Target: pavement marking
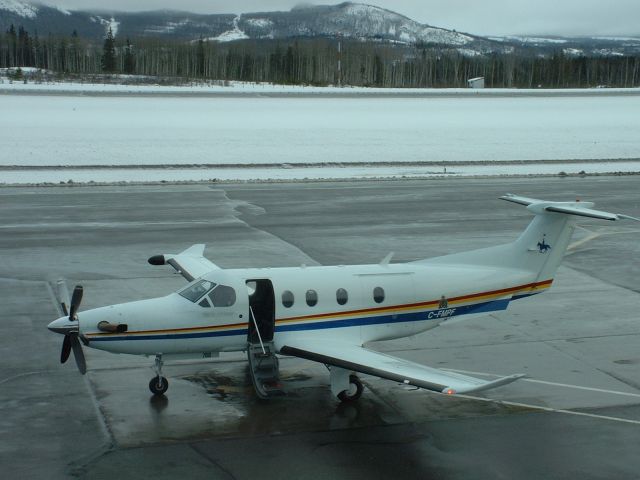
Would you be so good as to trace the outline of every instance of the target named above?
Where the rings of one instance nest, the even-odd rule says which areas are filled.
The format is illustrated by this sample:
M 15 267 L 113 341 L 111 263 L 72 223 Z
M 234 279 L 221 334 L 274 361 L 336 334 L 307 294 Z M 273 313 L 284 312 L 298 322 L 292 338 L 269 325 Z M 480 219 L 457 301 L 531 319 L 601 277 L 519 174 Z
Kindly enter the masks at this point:
M 0 385 L 12 381 L 12 380 L 28 376 L 34 375 L 43 374 L 47 373 L 47 371 L 35 371 L 31 372 L 27 372 L 11 376 L 0 380 Z
M 582 416 L 604 420 L 640 425 L 640 420 L 627 419 L 583 412 L 561 409 L 556 409 L 549 407 L 540 406 L 502 400 L 498 400 L 461 394 L 456 395 L 456 396 L 469 399 L 506 405 L 532 409 L 550 412 Z
M 567 251 L 571 252 L 581 246 L 601 236 L 607 235 L 611 235 L 631 233 L 636 233 L 640 232 L 640 230 L 633 228 L 625 227 L 614 229 L 608 226 L 606 227 L 599 227 L 597 230 L 593 231 L 579 225 L 576 225 L 576 228 L 583 230 L 587 233 L 586 237 L 582 239 L 576 241 L 572 243 L 567 247 Z
M 612 390 L 581 386 L 576 385 L 553 382 L 531 379 L 522 379 L 525 381 L 533 383 L 537 383 L 555 386 L 584 390 L 605 393 L 640 398 L 640 394 Z
M 474 396 L 470 395 L 458 394 L 459 397 L 493 403 L 532 409 L 550 412 L 589 417 L 604 420 L 640 425 L 640 420 L 635 420 L 622 418 L 564 409 L 555 409 L 555 408 L 509 401 Z M 537 383 L 576 389 L 592 391 L 640 398 L 640 394 L 595 388 L 547 381 L 523 378 L 519 380 L 533 383 Z M 481 375 L 495 377 L 499 377 L 499 375 L 491 374 L 487 373 L 453 369 L 442 369 L 449 371 L 459 373 Z
M 141 221 L 119 222 L 85 222 L 67 223 L 63 222 L 51 223 L 44 222 L 36 223 L 8 224 L 0 225 L 0 229 L 35 228 L 69 228 L 73 227 L 90 228 L 106 228 L 125 227 L 132 226 L 136 227 L 147 226 L 163 226 L 188 225 L 211 224 L 211 220 L 189 220 L 187 221 L 165 221 L 147 222 Z M 218 223 L 224 223 L 224 217 L 222 222 Z
M 61 304 L 55 291 L 54 290 L 53 281 L 45 281 L 46 288 L 49 295 L 49 297 L 53 304 L 54 308 L 57 313 L 59 317 L 63 316 L 63 312 Z M 62 280 L 66 285 L 66 279 L 60 276 L 55 282 Z M 70 299 L 64 299 L 65 301 L 70 302 Z
M 589 391 L 625 396 L 640 398 L 640 394 L 605 389 L 568 384 L 527 378 L 523 378 L 518 381 L 542 384 Z M 489 376 L 498 378 L 501 376 L 494 374 L 454 369 L 441 369 L 458 373 L 467 374 Z

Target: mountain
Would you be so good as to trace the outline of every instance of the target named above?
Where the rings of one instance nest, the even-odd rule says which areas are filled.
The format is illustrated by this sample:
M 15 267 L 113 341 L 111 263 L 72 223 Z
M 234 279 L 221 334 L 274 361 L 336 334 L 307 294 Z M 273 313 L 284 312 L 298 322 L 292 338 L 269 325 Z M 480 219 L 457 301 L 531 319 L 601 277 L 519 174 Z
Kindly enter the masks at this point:
M 574 37 L 552 36 L 524 36 L 488 37 L 492 40 L 506 43 L 512 45 L 517 45 L 521 48 L 527 48 L 540 54 L 552 54 L 561 51 L 565 56 L 574 57 L 586 56 L 593 57 L 612 57 L 628 55 L 635 56 L 640 56 L 640 35 L 636 37 L 608 36 L 595 36 L 591 37 L 583 36 Z
M 6 31 L 12 23 L 17 29 L 19 25 L 31 33 L 38 32 L 39 36 L 54 35 L 70 35 L 74 30 L 82 37 L 103 39 L 110 26 L 115 34 L 133 37 L 142 36 L 165 36 L 190 39 L 220 35 L 233 28 L 234 14 L 202 15 L 168 10 L 138 13 L 101 11 L 72 11 L 46 5 L 31 3 L 20 0 L 0 0 L 0 31 Z
M 117 37 L 165 37 L 188 41 L 200 38 L 221 42 L 245 39 L 278 39 L 326 37 L 404 44 L 434 45 L 454 49 L 467 56 L 518 51 L 530 55 L 549 55 L 561 50 L 569 56 L 599 56 L 640 55 L 640 38 L 595 37 L 591 38 L 547 37 L 482 37 L 419 23 L 395 12 L 374 6 L 349 2 L 333 5 L 297 7 L 289 11 L 248 13 L 240 15 L 228 14 L 205 15 L 169 10 L 144 12 L 92 11 L 71 11 L 49 5 L 32 3 L 21 0 L 0 0 L 0 31 L 5 31 L 12 25 L 40 35 L 69 35 L 75 31 L 79 36 L 101 40 L 110 27 Z
M 224 14 L 206 15 L 167 10 L 146 12 L 89 11 L 71 11 L 51 6 L 26 2 L 22 0 L 0 0 L 0 29 L 5 30 L 12 24 L 43 35 L 51 34 L 70 35 L 74 30 L 81 36 L 102 38 L 110 26 L 117 36 L 139 37 L 144 36 L 161 36 L 192 40 L 201 37 L 221 41 L 241 39 L 278 39 L 298 37 L 333 37 L 340 35 L 346 38 L 384 41 L 410 44 L 418 42 L 461 47 L 477 43 L 490 43 L 486 39 L 449 30 L 421 24 L 394 12 L 374 6 L 347 2 L 337 5 L 298 7 L 290 11 L 250 13 L 240 15 Z
M 405 43 L 415 43 L 419 42 L 462 46 L 474 42 L 475 37 L 440 28 L 423 25 L 397 13 L 373 6 L 348 2 L 333 6 L 311 6 L 295 8 L 288 12 L 274 12 L 241 14 L 238 24 L 239 28 L 252 38 L 280 38 L 306 36 L 342 36 L 361 39 L 377 39 Z

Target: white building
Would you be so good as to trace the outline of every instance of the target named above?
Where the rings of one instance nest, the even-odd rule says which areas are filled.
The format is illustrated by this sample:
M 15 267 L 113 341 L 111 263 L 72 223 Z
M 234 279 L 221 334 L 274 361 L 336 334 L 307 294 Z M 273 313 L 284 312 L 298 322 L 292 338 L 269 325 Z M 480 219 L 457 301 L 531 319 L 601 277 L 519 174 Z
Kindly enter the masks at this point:
M 475 88 L 477 89 L 486 87 L 485 86 L 484 77 L 477 77 L 468 80 L 468 87 L 471 88 Z

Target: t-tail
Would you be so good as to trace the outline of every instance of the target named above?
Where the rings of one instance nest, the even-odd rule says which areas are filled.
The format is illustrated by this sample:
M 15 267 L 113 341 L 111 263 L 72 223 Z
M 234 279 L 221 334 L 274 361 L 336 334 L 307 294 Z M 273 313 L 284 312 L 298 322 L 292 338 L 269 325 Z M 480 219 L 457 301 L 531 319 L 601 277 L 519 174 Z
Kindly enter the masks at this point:
M 533 281 L 538 282 L 552 280 L 569 245 L 576 221 L 580 217 L 585 217 L 611 221 L 626 219 L 640 221 L 638 218 L 593 209 L 594 204 L 590 202 L 552 202 L 508 194 L 499 198 L 524 206 L 536 216 L 520 236 L 512 243 L 444 256 L 422 261 L 419 263 L 442 264 L 458 264 L 517 269 L 531 272 Z

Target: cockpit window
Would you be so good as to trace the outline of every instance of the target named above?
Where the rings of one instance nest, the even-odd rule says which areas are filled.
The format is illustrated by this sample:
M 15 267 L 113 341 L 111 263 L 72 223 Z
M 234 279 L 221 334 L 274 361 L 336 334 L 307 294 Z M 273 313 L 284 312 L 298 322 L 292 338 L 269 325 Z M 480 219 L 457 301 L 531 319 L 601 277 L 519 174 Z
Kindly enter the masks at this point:
M 212 282 L 205 280 L 201 280 L 191 285 L 179 292 L 180 295 L 194 303 L 200 298 L 216 286 L 216 284 Z
M 236 298 L 236 294 L 235 290 L 231 287 L 223 285 L 218 285 L 209 295 L 210 300 L 214 307 L 228 307 L 234 305 Z

